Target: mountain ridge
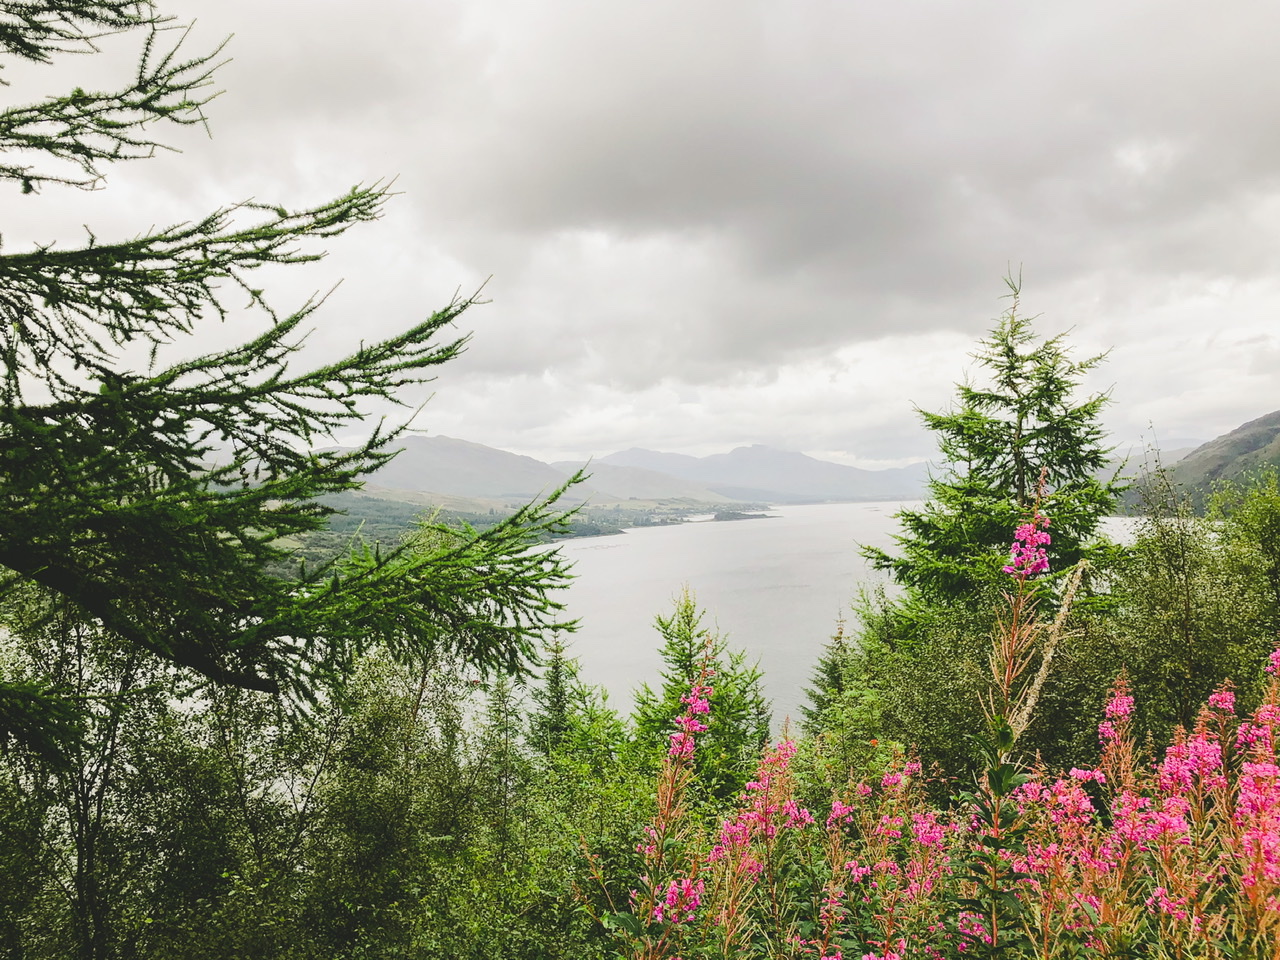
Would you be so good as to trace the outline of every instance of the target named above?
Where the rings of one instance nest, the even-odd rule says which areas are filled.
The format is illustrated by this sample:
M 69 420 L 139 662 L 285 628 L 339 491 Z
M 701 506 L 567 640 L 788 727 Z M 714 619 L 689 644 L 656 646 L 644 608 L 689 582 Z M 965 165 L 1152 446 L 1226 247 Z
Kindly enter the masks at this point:
M 505 500 L 525 500 L 548 493 L 565 482 L 580 468 L 589 474 L 588 480 L 570 491 L 566 502 L 625 502 L 633 500 L 682 500 L 712 505 L 751 502 L 801 503 L 806 502 L 914 499 L 922 495 L 928 470 L 925 464 L 879 471 L 864 470 L 758 444 L 700 458 L 692 456 L 633 448 L 580 464 L 571 460 L 552 463 L 444 435 L 414 435 L 403 437 L 401 453 L 368 477 L 371 484 L 386 490 Z
M 922 495 L 927 477 L 927 464 L 873 471 L 818 459 L 801 453 L 755 444 L 735 448 L 727 453 L 699 457 L 633 448 L 601 458 L 600 463 L 656 470 L 702 484 L 712 491 L 740 499 L 791 502 L 859 500 L 914 499 Z
M 1202 502 L 1216 482 L 1232 480 L 1262 468 L 1271 467 L 1280 468 L 1280 409 L 1247 422 L 1231 431 L 1201 445 L 1167 468 L 1168 474 L 1173 483 L 1188 491 L 1196 502 Z

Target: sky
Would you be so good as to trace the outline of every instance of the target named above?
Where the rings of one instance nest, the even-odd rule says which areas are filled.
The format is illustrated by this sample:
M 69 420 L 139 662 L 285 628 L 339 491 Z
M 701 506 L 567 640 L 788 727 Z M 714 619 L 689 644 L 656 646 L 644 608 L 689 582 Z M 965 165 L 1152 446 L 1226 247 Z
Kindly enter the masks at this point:
M 85 225 L 106 240 L 189 219 L 242 198 L 289 205 L 318 204 L 358 183 L 394 178 L 396 192 L 382 219 L 330 240 L 321 263 L 265 273 L 263 284 L 282 310 L 341 281 L 314 320 L 307 356 L 335 355 L 400 330 L 483 284 L 483 300 L 459 320 L 471 344 L 431 385 L 406 394 L 417 428 L 551 460 L 581 459 L 635 446 L 702 456 L 757 442 L 869 468 L 928 459 L 936 450 L 916 411 L 946 409 L 959 379 L 979 374 L 969 354 L 1006 307 L 1004 275 L 1022 274 L 1021 309 L 1045 336 L 1065 332 L 1078 358 L 1110 350 L 1081 393 L 1111 391 L 1105 421 L 1120 449 L 1152 442 L 1168 449 L 1204 441 L 1280 407 L 1280 59 L 1280 3 L 1188 0 L 1077 0 L 1071 3 L 760 0 L 161 0 L 160 6 L 191 27 L 186 48 L 201 53 L 229 37 L 204 129 L 155 130 L 180 151 L 110 168 L 102 191 L 49 189 L 5 200 L 5 252 L 38 242 L 79 243 Z M 140 36 L 107 39 L 100 57 L 62 57 L 50 68 L 6 68 L 5 102 L 123 80 Z M 240 315 L 193 338 L 200 347 L 247 338 L 262 319 Z

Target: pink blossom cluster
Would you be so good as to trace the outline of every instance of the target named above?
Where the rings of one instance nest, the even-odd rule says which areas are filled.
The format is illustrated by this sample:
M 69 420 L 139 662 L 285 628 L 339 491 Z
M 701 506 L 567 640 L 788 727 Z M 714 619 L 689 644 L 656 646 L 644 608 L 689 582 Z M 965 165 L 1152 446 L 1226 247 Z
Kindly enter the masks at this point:
M 1208 699 L 1208 707 L 1222 711 L 1225 713 L 1234 713 L 1235 709 L 1235 695 L 1230 689 L 1221 689 L 1214 692 Z
M 796 829 L 815 824 L 812 814 L 792 797 L 781 795 L 789 792 L 788 769 L 797 749 L 795 740 L 783 739 L 766 753 L 760 762 L 755 779 L 745 784 L 744 804 L 733 817 L 722 822 L 719 841 L 709 854 L 709 862 L 715 862 L 732 854 L 746 851 L 756 837 L 772 839 L 780 829 Z M 746 869 L 757 874 L 762 867 L 755 858 L 748 856 L 741 865 Z
M 1000 854 L 1015 875 L 1010 892 L 1024 904 L 1028 936 L 1045 945 L 1067 940 L 1103 955 L 1155 936 L 1162 946 L 1188 947 L 1181 955 L 1225 956 L 1197 949 L 1245 935 L 1273 944 L 1280 929 L 1280 769 L 1276 733 L 1280 725 L 1279 675 L 1268 684 L 1262 704 L 1250 715 L 1237 717 L 1237 696 L 1227 687 L 1214 691 L 1192 730 L 1177 733 L 1162 754 L 1150 759 L 1132 727 L 1136 704 L 1123 677 L 1117 681 L 1100 727 L 1103 754 L 1096 767 L 1073 768 L 1057 777 L 1039 773 L 1012 794 L 1023 845 Z M 808 929 L 793 927 L 789 951 L 808 960 L 840 958 L 836 943 L 861 943 L 865 960 L 981 955 L 997 929 L 992 919 L 959 907 L 973 898 L 973 850 L 990 848 L 992 835 L 973 820 L 969 829 L 932 806 L 912 781 L 920 766 L 900 760 L 870 783 L 849 783 L 832 802 L 823 832 L 796 798 L 792 765 L 796 743 L 785 739 L 765 754 L 736 811 L 678 879 L 653 884 L 654 918 L 668 923 L 670 937 L 692 938 L 691 923 L 702 933 L 736 931 L 735 949 L 781 901 L 776 895 L 788 882 L 787 857 L 825 857 L 827 872 L 821 892 L 814 891 Z M 680 732 L 696 735 L 703 711 L 690 709 Z M 656 832 L 649 831 L 641 848 L 660 849 Z M 1270 673 L 1280 664 L 1279 650 L 1267 659 Z
M 1049 563 L 1046 548 L 1051 542 L 1051 537 L 1046 528 L 1050 525 L 1050 519 L 1037 511 L 1029 522 L 1022 524 L 1016 529 L 1014 541 L 1010 549 L 1010 562 L 1002 568 L 1003 572 L 1022 580 L 1049 571 Z
M 698 717 L 709 714 L 710 710 L 709 698 L 714 694 L 712 687 L 695 682 L 688 693 L 681 698 L 687 709 L 674 721 L 679 729 L 670 735 L 669 756 L 679 760 L 692 760 L 695 748 L 695 734 L 704 732 L 709 728 Z
M 1127 687 L 1121 686 L 1114 691 L 1112 697 L 1105 708 L 1106 719 L 1099 724 L 1098 729 L 1100 741 L 1104 744 L 1114 741 L 1119 735 L 1116 724 L 1122 724 L 1129 719 L 1133 711 L 1134 705 L 1134 698 L 1127 694 Z
M 1151 896 L 1145 901 L 1145 905 L 1154 912 L 1162 912 L 1180 920 L 1185 920 L 1189 917 L 1186 909 L 1187 899 L 1171 896 L 1168 890 L 1163 886 L 1156 886 L 1153 891 Z
M 687 924 L 695 918 L 696 911 L 701 905 L 705 890 L 704 882 L 700 879 L 695 881 L 689 878 L 669 881 L 664 897 L 654 906 L 654 919 L 659 922 L 668 922 L 676 924 Z
M 906 955 L 907 945 L 905 940 L 901 939 L 891 948 L 887 945 L 882 945 L 882 953 L 878 953 L 871 952 L 863 954 L 861 960 L 902 960 Z
M 1167 749 L 1165 758 L 1158 770 L 1158 785 L 1161 790 L 1173 794 L 1182 794 L 1196 789 L 1207 791 L 1226 784 L 1226 778 L 1222 775 L 1223 763 L 1221 747 L 1212 734 L 1203 730 L 1198 730 L 1189 738 L 1181 731 Z

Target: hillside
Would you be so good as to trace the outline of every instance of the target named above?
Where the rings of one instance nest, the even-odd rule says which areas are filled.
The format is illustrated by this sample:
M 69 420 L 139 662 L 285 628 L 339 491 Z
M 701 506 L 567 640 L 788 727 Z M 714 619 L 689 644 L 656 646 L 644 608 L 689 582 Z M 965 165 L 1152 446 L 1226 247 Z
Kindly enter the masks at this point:
M 384 489 L 485 499 L 525 501 L 553 490 L 568 478 L 568 474 L 536 459 L 507 452 L 480 444 L 448 437 L 409 435 L 402 440 L 403 450 L 390 463 L 369 477 L 372 483 Z M 576 503 L 598 491 L 593 485 L 576 487 L 570 500 Z
M 780 503 L 855 500 L 913 499 L 922 495 L 927 475 L 925 464 L 879 471 L 872 471 L 816 459 L 800 453 L 779 450 L 761 445 L 752 445 L 701 458 L 634 448 L 602 458 L 601 463 L 660 471 L 705 486 L 716 493 L 737 499 Z
M 1266 467 L 1280 467 L 1280 411 L 1276 411 L 1246 423 L 1235 429 L 1188 451 L 1162 451 L 1158 459 L 1173 487 L 1188 496 L 1197 508 L 1203 507 L 1205 500 L 1216 482 L 1235 479 Z M 1148 454 L 1141 457 L 1131 457 L 1127 471 L 1134 479 L 1134 486 L 1126 493 L 1123 503 L 1128 512 L 1142 511 L 1144 476 L 1157 462 L 1157 458 Z
M 1216 481 L 1231 479 L 1266 466 L 1280 466 L 1280 411 L 1275 411 L 1245 424 L 1199 447 L 1170 467 L 1169 472 L 1175 482 L 1188 490 L 1205 491 Z
M 511 503 L 524 502 L 553 490 L 582 466 L 591 477 L 571 491 L 567 503 L 630 504 L 634 501 L 677 502 L 713 507 L 741 502 L 791 503 L 833 501 L 911 499 L 922 496 L 926 475 L 925 464 L 880 471 L 865 470 L 759 445 L 738 448 L 726 453 L 701 458 L 632 448 L 584 464 L 565 460 L 553 464 L 451 437 L 411 435 L 403 439 L 403 452 L 370 477 L 370 484 L 383 492 L 402 491 L 428 497 L 455 497 Z

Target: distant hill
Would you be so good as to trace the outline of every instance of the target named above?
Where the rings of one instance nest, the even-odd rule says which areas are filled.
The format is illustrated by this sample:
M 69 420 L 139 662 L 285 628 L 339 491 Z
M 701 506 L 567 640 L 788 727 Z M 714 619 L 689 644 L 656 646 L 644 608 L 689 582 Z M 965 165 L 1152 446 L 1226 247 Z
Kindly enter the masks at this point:
M 471 442 L 443 436 L 408 435 L 400 441 L 403 451 L 380 470 L 369 476 L 370 488 L 383 498 L 396 490 L 416 495 L 411 499 L 456 497 L 505 502 L 523 502 L 552 491 L 582 466 L 591 475 L 588 481 L 572 490 L 567 502 L 576 503 L 684 502 L 711 507 L 739 502 L 784 503 L 861 500 L 913 499 L 922 495 L 927 477 L 926 465 L 879 471 L 865 470 L 759 445 L 738 448 L 730 452 L 701 458 L 632 448 L 585 464 L 563 461 L 552 464 Z
M 1129 513 L 1141 513 L 1144 509 L 1145 490 L 1152 471 L 1159 465 L 1175 489 L 1188 497 L 1197 509 L 1202 508 L 1215 482 L 1232 479 L 1269 465 L 1280 467 L 1280 410 L 1244 424 L 1228 433 L 1189 449 L 1131 452 L 1123 472 L 1132 484 L 1122 499 L 1122 508 Z
M 1199 500 L 1210 490 L 1214 482 L 1233 479 L 1266 466 L 1280 467 L 1280 411 L 1276 411 L 1248 422 L 1232 431 L 1202 445 L 1172 465 L 1166 464 L 1172 480 Z
M 816 459 L 800 453 L 784 451 L 761 445 L 753 445 L 701 458 L 634 448 L 604 457 L 600 464 L 638 468 L 666 473 L 699 484 L 716 493 L 742 500 L 774 502 L 798 502 L 893 499 L 913 499 L 922 496 L 927 476 L 925 464 L 879 471 L 872 471 Z
M 636 500 L 649 501 L 685 500 L 710 506 L 737 501 L 684 479 L 648 470 L 597 463 L 582 464 L 566 461 L 553 464 L 468 441 L 442 436 L 409 435 L 400 441 L 404 450 L 380 470 L 370 475 L 369 487 L 385 498 L 396 490 L 415 495 L 414 500 L 428 499 L 441 504 L 450 498 L 523 503 L 561 485 L 581 467 L 585 467 L 591 478 L 570 490 L 565 502 L 573 504 L 589 499 L 596 504 Z
M 581 467 L 589 474 L 591 486 L 607 493 L 610 499 L 637 499 L 642 500 L 683 499 L 712 504 L 721 503 L 738 503 L 736 499 L 713 491 L 704 486 L 667 473 L 636 467 L 622 466 L 601 461 L 593 461 L 585 464 L 571 461 L 558 461 L 550 465 L 568 476 Z
M 381 469 L 370 475 L 370 482 L 380 487 L 421 493 L 426 492 L 478 498 L 526 500 L 551 491 L 567 480 L 567 475 L 536 459 L 449 437 L 409 435 L 400 440 L 404 450 Z M 574 492 L 576 501 L 594 491 L 579 488 Z

